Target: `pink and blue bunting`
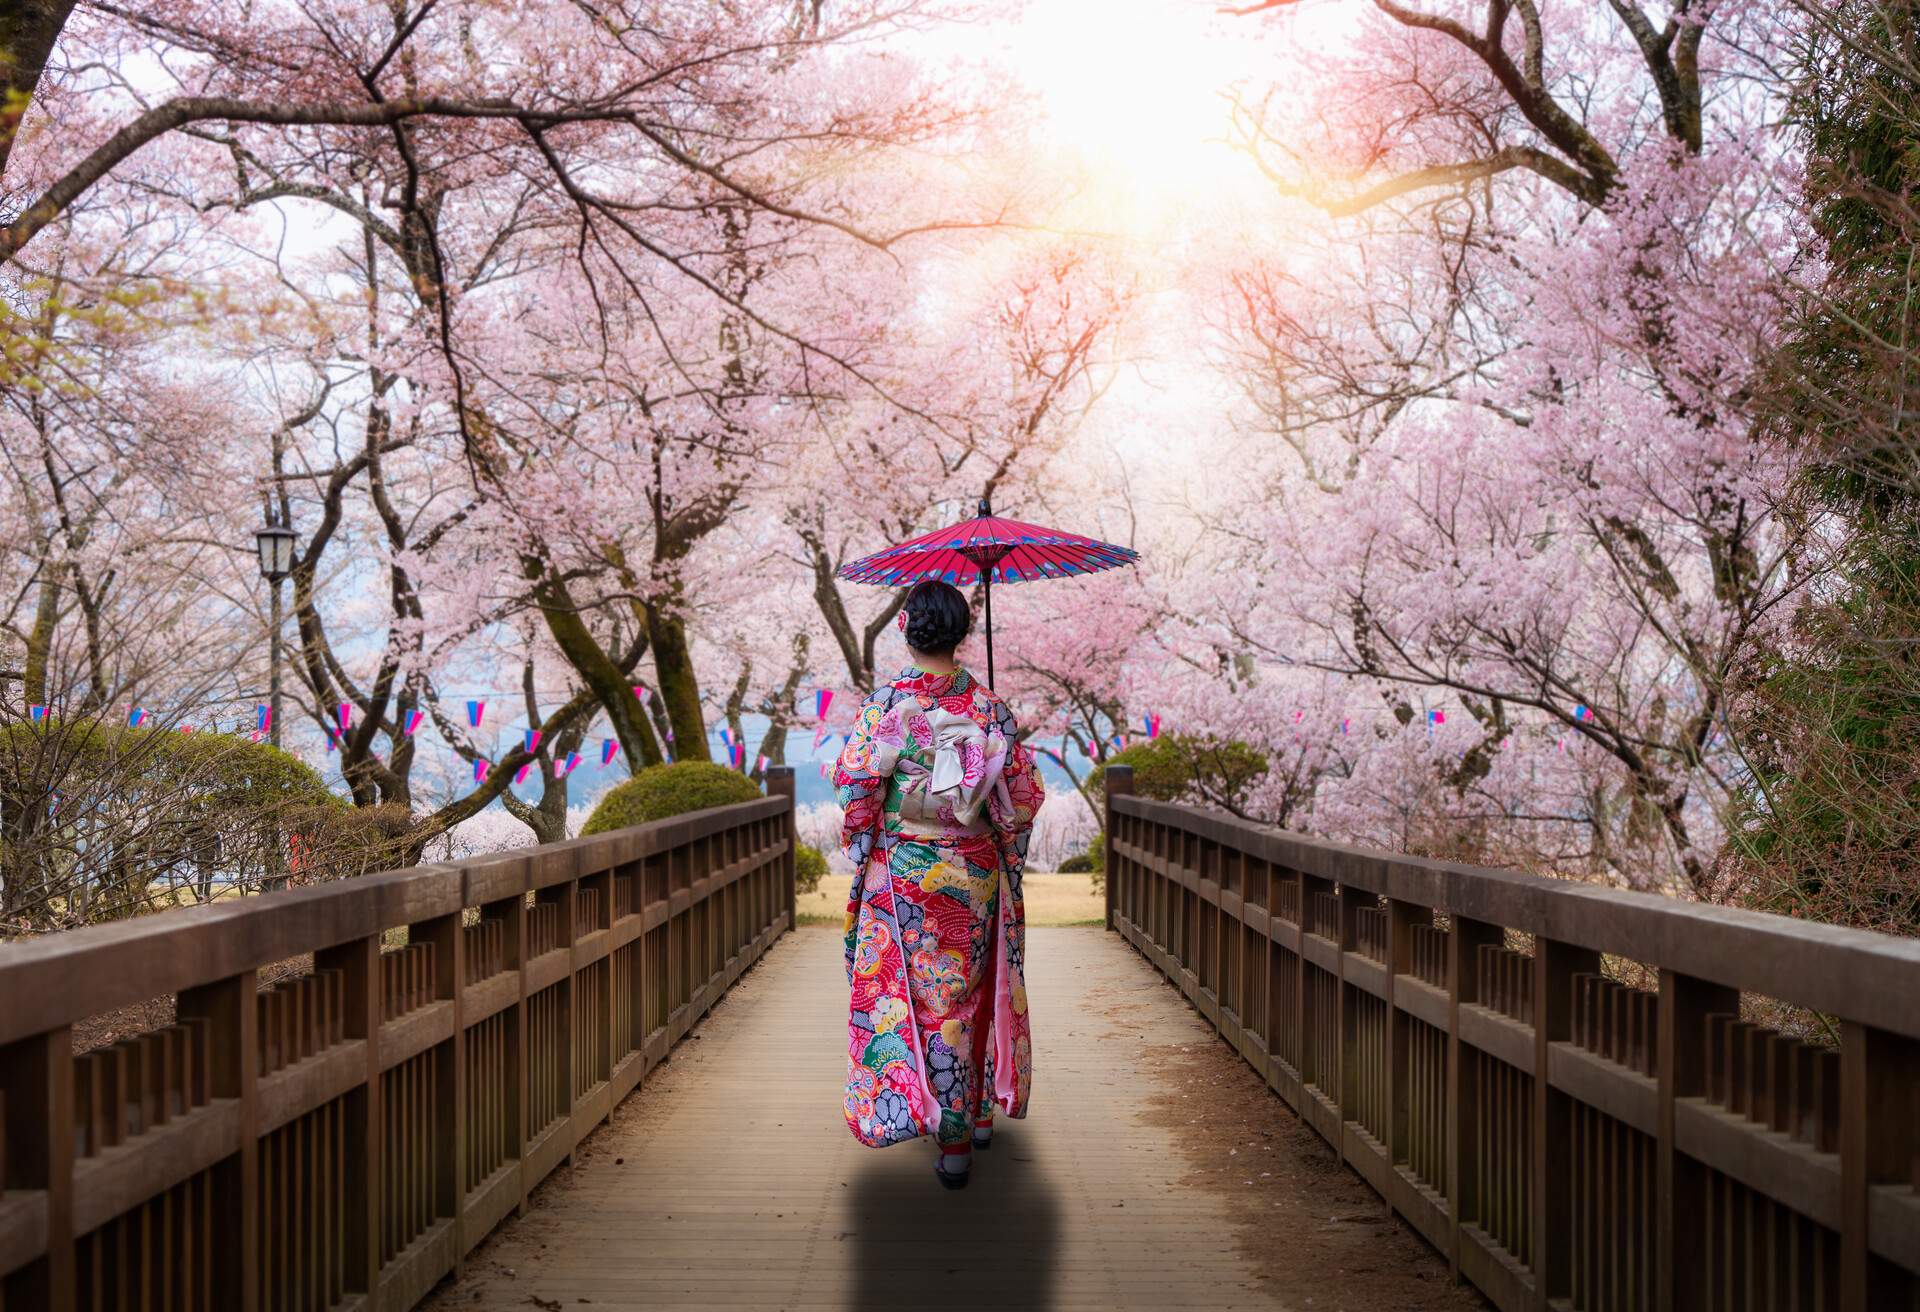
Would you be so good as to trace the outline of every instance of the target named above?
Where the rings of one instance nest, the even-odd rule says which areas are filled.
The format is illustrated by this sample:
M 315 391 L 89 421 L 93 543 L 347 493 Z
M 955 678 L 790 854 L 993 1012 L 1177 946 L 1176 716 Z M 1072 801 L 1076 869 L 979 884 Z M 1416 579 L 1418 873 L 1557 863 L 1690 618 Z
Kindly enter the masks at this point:
M 1593 717 L 1593 712 L 1586 704 L 1581 704 L 1576 707 L 1575 714 L 1576 721 L 1584 722 L 1591 721 Z
M 652 695 L 651 690 L 643 685 L 633 685 L 632 690 L 643 709 L 648 708 Z
M 350 703 L 342 702 L 336 708 L 337 719 L 340 731 L 343 735 L 351 728 L 352 709 Z
M 424 712 L 420 711 L 407 711 L 407 724 L 399 731 L 411 739 L 420 726 L 420 720 Z
M 831 690 L 823 688 L 816 691 L 815 698 L 816 703 L 815 712 L 816 719 L 825 720 L 835 693 Z
M 490 770 L 490 763 L 482 757 L 474 762 L 473 775 L 475 783 L 484 782 Z
M 31 721 L 39 721 L 46 718 L 49 710 L 45 704 L 34 704 L 29 707 L 29 715 Z
M 1429 724 L 1440 725 L 1445 723 L 1445 714 L 1444 710 L 1435 709 L 1429 711 L 1427 716 Z
M 754 772 L 758 774 L 765 774 L 769 763 L 767 756 L 763 754 L 758 756 Z
M 528 761 L 517 769 L 514 776 L 514 782 L 517 784 L 524 782 L 536 762 Z
M 1143 726 L 1150 740 L 1157 739 L 1161 726 L 1161 716 L 1156 713 L 1149 713 L 1144 716 Z
M 562 778 L 570 774 L 578 767 L 581 758 L 577 752 L 572 752 L 562 761 L 556 762 L 555 777 Z
M 256 733 L 265 733 L 271 730 L 272 724 L 272 707 L 268 704 L 258 704 L 256 708 Z
M 486 704 L 484 700 L 468 700 L 467 705 L 467 710 L 470 727 L 477 728 L 481 725 Z
M 610 764 L 618 750 L 618 744 L 615 739 L 610 738 L 603 740 L 600 756 L 600 763 L 603 768 Z
M 148 713 L 142 708 L 135 707 L 129 707 L 128 727 L 141 727 Z
M 524 750 L 531 754 L 537 751 L 542 740 L 543 734 L 540 730 L 528 730 L 523 733 Z

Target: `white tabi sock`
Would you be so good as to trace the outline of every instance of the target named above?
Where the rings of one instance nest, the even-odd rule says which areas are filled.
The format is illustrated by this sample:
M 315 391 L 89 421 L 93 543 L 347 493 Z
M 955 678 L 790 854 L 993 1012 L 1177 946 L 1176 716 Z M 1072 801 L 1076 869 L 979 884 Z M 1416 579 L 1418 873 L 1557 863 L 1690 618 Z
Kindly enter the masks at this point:
M 958 1153 L 948 1152 L 943 1149 L 940 1154 L 938 1164 L 939 1168 L 946 1173 L 953 1176 L 965 1175 L 969 1172 L 972 1158 L 971 1150 Z

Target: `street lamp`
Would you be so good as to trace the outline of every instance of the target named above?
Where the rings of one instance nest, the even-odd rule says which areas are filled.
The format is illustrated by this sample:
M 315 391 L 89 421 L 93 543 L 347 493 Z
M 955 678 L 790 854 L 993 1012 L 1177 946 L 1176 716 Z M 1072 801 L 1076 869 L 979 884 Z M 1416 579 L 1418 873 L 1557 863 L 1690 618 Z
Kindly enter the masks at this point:
M 281 584 L 292 572 L 296 540 L 295 531 L 278 521 L 269 501 L 266 507 L 264 524 L 255 533 L 260 573 L 271 585 L 270 628 L 270 742 L 277 748 L 281 743 L 281 679 L 283 614 Z

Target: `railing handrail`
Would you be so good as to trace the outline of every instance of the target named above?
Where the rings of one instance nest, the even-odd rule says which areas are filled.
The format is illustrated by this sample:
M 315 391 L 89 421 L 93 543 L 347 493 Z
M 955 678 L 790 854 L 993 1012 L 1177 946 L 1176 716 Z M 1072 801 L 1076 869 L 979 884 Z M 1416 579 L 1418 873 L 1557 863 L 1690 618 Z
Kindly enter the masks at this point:
M 113 1010 L 377 933 L 387 926 L 411 923 L 485 904 L 503 887 L 535 890 L 573 877 L 584 863 L 624 864 L 747 822 L 778 814 L 789 804 L 784 796 L 766 796 L 563 842 L 503 850 L 455 862 L 437 863 L 170 910 L 0 945 L 0 1046 Z
M 0 1303 L 58 1311 L 126 1302 L 239 1308 L 412 1307 L 550 1176 L 795 922 L 794 772 L 768 769 L 765 797 L 585 838 L 162 913 L 0 948 Z M 133 1005 L 137 1032 L 75 1053 L 75 1023 Z M 170 1000 L 170 1018 L 145 1014 L 154 999 Z
M 1497 870 L 1331 842 L 1181 805 L 1117 793 L 1111 800 L 1114 810 L 1206 838 L 1312 877 L 1511 928 L 1853 1020 L 1908 1037 L 1920 1037 L 1920 940 L 1515 871 Z
M 1920 942 L 1571 881 L 1345 846 L 1132 795 L 1133 771 L 1118 765 L 1106 779 L 1108 924 L 1168 978 L 1264 1081 L 1461 1274 L 1501 1309 L 1578 1308 L 1906 1307 L 1920 1296 L 1920 1007 Z M 1812 1042 L 1782 1026 L 1779 1003 L 1826 1013 L 1825 1034 Z M 1621 977 L 1619 958 L 1654 968 Z

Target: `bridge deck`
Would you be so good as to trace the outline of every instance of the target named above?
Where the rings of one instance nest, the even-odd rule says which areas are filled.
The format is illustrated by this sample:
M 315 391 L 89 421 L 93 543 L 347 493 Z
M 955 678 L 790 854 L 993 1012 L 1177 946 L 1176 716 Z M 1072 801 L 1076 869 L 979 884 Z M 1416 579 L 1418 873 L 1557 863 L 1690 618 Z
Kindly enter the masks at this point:
M 1002 1123 L 968 1190 L 949 1194 L 932 1179 L 929 1145 L 866 1150 L 848 1136 L 838 1114 L 844 993 L 839 934 L 813 929 L 789 935 L 725 997 L 702 1026 L 535 1197 L 534 1208 L 499 1231 L 426 1306 L 435 1309 L 781 1308 L 906 1307 L 1468 1308 L 1481 1304 L 1447 1279 L 1444 1263 L 1389 1219 L 1373 1195 L 1343 1170 L 1150 968 L 1113 936 L 1091 929 L 1032 930 L 1030 983 L 1036 1014 L 1036 1105 L 1026 1122 Z

